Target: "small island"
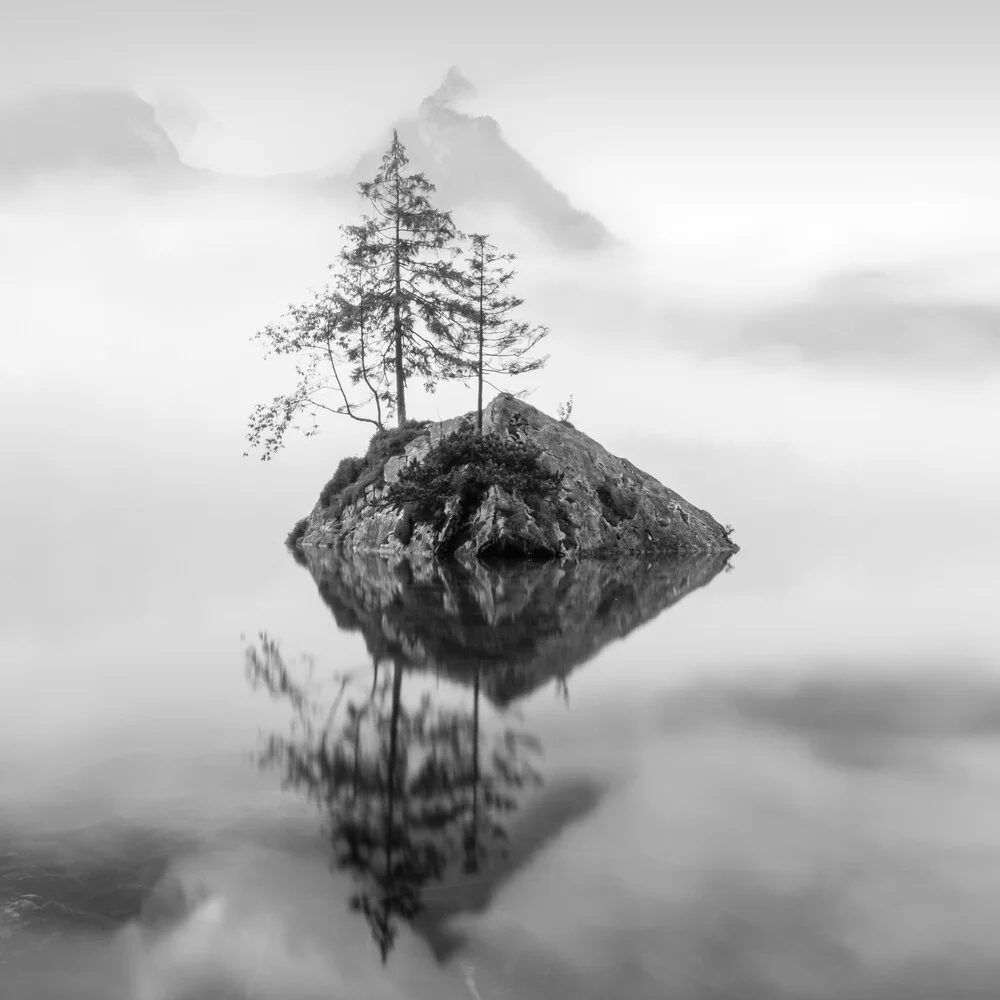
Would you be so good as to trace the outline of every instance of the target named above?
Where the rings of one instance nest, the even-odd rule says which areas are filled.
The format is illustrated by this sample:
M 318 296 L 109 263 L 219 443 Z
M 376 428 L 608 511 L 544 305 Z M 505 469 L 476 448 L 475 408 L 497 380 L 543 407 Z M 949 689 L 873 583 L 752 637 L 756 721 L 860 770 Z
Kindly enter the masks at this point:
M 453 557 L 458 559 L 659 556 L 686 558 L 738 551 L 725 526 L 624 459 L 616 457 L 565 420 L 556 419 L 507 393 L 497 395 L 482 412 L 482 435 L 476 427 L 476 412 L 439 423 L 417 423 L 376 433 L 364 458 L 344 458 L 308 516 L 299 522 L 288 537 L 289 545 L 419 557 Z
M 550 331 L 514 318 L 524 302 L 510 292 L 515 255 L 499 251 L 486 234 L 460 232 L 449 213 L 433 206 L 434 185 L 421 173 L 408 172 L 406 150 L 395 131 L 374 178 L 357 186 L 371 208 L 359 224 L 340 227 L 344 240 L 332 284 L 256 335 L 270 355 L 294 362 L 297 384 L 251 412 L 247 438 L 267 461 L 279 451 L 290 428 L 317 434 L 320 415 L 333 414 L 372 425 L 374 433 L 364 456 L 343 458 L 309 514 L 288 535 L 289 546 L 348 550 L 409 558 L 518 559 L 657 557 L 684 559 L 736 552 L 731 530 L 627 461 L 612 454 L 571 424 L 572 396 L 555 419 L 506 391 L 484 406 L 484 388 L 496 378 L 519 376 L 541 369 L 549 360 L 535 351 Z M 407 419 L 407 386 L 416 377 L 429 392 L 440 382 L 475 383 L 477 408 L 465 415 L 436 423 Z

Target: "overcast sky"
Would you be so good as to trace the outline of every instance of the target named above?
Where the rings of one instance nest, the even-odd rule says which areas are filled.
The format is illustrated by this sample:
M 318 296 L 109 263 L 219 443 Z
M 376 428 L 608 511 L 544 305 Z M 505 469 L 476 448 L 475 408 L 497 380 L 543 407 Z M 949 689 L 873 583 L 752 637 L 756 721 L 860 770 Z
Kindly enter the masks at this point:
M 298 0 L 240 3 L 211 0 L 33 0 L 16 4 L 4 0 L 0 92 L 10 94 L 50 84 L 100 83 L 131 86 L 153 101 L 181 98 L 199 104 L 216 124 L 188 142 L 188 160 L 225 169 L 252 172 L 303 169 L 349 160 L 433 89 L 449 65 L 458 64 L 480 89 L 476 107 L 500 120 L 508 139 L 583 205 L 600 210 L 621 228 L 670 228 L 663 240 L 683 237 L 693 250 L 715 246 L 722 236 L 746 249 L 776 254 L 794 237 L 797 252 L 911 254 L 915 245 L 978 250 L 999 230 L 996 121 L 1000 119 L 1000 62 L 994 57 L 1000 10 L 981 0 L 898 2 L 625 2 L 604 4 L 447 2 L 338 4 Z

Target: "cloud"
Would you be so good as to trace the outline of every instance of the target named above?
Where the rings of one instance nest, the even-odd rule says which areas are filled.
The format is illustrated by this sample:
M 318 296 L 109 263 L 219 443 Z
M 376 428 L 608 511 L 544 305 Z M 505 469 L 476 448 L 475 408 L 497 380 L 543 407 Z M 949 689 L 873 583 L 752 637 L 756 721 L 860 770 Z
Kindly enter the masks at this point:
M 668 307 L 664 315 L 676 344 L 712 356 L 751 357 L 768 363 L 792 359 L 821 368 L 913 373 L 937 371 L 955 373 L 997 370 L 1000 365 L 1000 304 L 984 286 L 983 275 L 996 272 L 996 261 L 985 258 L 962 265 L 979 278 L 978 287 L 970 287 L 954 269 L 893 268 L 844 270 L 823 275 L 807 293 L 739 311 Z
M 198 134 L 208 132 L 216 134 L 222 130 L 221 124 L 198 102 L 177 93 L 167 93 L 156 96 L 152 103 L 156 110 L 156 118 L 175 142 L 188 142 Z
M 850 364 L 864 361 L 890 366 L 974 369 L 980 362 L 1000 363 L 1000 306 L 981 302 L 913 297 L 901 293 L 890 274 L 842 277 L 809 300 L 764 313 L 749 320 L 736 348 L 751 351 L 777 347 L 791 348 L 803 359 L 817 363 Z

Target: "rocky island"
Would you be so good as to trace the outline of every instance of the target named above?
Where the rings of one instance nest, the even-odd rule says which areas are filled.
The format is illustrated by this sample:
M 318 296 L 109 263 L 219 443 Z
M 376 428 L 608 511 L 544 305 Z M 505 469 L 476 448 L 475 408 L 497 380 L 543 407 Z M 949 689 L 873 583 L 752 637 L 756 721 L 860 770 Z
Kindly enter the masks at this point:
M 577 557 L 618 558 L 626 556 L 685 558 L 737 552 L 728 528 L 626 460 L 613 455 L 567 421 L 555 419 L 510 394 L 500 393 L 484 408 L 481 437 L 476 429 L 476 413 L 432 423 L 415 423 L 376 433 L 364 458 L 343 460 L 309 515 L 295 526 L 287 541 L 295 548 L 321 548 L 419 558 L 451 557 L 462 561 L 493 558 L 546 559 Z
M 358 182 L 358 192 L 371 208 L 358 225 L 340 227 L 345 240 L 330 285 L 254 335 L 268 355 L 296 358 L 297 385 L 252 409 L 246 439 L 267 461 L 281 449 L 288 429 L 319 432 L 319 417 L 334 414 L 372 425 L 375 431 L 365 455 L 342 459 L 309 515 L 297 523 L 286 540 L 294 549 L 326 549 L 418 560 L 429 558 L 535 560 L 582 558 L 692 559 L 735 552 L 731 530 L 626 460 L 613 455 L 570 423 L 571 401 L 555 419 L 505 391 L 485 405 L 484 386 L 541 370 L 549 358 L 537 352 L 549 329 L 513 317 L 524 301 L 510 290 L 516 254 L 501 251 L 486 234 L 459 230 L 449 213 L 433 206 L 434 185 L 421 171 L 414 172 L 399 133 L 395 130 L 372 179 Z M 448 381 L 475 385 L 476 409 L 465 415 L 438 422 L 408 420 L 407 383 L 418 376 L 427 392 Z M 453 74 L 451 89 L 463 90 L 464 80 Z

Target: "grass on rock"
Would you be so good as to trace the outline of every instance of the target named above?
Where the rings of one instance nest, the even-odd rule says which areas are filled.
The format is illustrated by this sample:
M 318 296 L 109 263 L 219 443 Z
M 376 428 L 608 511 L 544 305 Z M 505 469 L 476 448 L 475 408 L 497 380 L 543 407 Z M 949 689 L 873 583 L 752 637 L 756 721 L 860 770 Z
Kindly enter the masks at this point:
M 408 444 L 425 430 L 429 422 L 411 420 L 401 427 L 384 429 L 376 432 L 371 439 L 364 457 L 348 456 L 341 460 L 333 476 L 324 487 L 319 498 L 320 507 L 331 516 L 339 517 L 342 512 L 364 495 L 369 487 L 381 488 L 384 484 L 384 467 L 390 458 L 403 454 Z

